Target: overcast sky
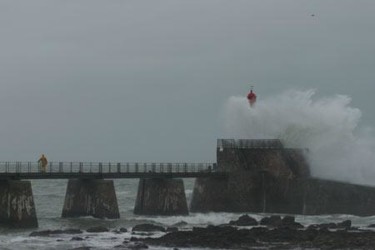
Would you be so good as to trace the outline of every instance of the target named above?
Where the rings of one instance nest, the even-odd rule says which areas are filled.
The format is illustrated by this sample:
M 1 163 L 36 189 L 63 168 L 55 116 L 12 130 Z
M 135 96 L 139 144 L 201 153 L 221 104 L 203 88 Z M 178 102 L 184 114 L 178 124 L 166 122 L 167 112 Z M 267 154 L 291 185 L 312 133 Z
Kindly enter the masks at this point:
M 37 159 L 42 152 L 52 161 L 172 161 L 215 161 L 216 139 L 222 137 L 222 125 L 219 121 L 223 106 L 230 96 L 247 95 L 250 83 L 254 83 L 259 98 L 276 94 L 286 88 L 316 89 L 319 96 L 344 94 L 352 96 L 352 105 L 363 112 L 362 125 L 374 127 L 375 121 L 374 97 L 375 83 L 375 0 L 317 0 L 273 0 L 224 0 L 94 1 L 67 0 L 63 1 L 6 1 L 0 0 L 0 161 L 17 160 L 24 161 Z

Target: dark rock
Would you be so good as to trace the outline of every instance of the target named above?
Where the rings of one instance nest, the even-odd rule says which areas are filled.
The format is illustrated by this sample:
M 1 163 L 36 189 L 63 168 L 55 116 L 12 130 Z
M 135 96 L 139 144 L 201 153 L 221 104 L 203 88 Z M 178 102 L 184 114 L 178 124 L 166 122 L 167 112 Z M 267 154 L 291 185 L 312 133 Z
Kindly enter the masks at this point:
M 117 234 L 120 234 L 128 232 L 128 230 L 127 229 L 122 227 L 123 228 L 121 228 L 117 230 L 112 231 Z
M 141 249 L 147 249 L 149 248 L 148 245 L 145 244 L 141 242 L 137 242 L 135 243 L 126 245 L 127 249 L 136 249 L 134 250 Z
M 371 224 L 367 226 L 370 228 L 375 228 L 375 224 Z
M 121 228 L 118 230 L 122 233 L 125 233 L 129 231 L 127 229 L 122 227 L 123 228 Z
M 51 230 L 37 231 L 30 233 L 29 237 L 30 236 L 34 237 L 37 236 L 46 236 L 62 234 L 82 234 L 83 232 L 79 229 L 67 229 L 65 230 Z
M 70 249 L 73 250 L 89 250 L 92 248 L 90 247 L 77 247 L 79 248 Z
M 253 218 L 247 215 L 243 215 L 239 217 L 238 220 L 234 221 L 230 221 L 229 223 L 230 225 L 243 226 L 253 226 L 258 225 L 258 222 Z
M 158 232 L 156 231 L 164 232 L 166 231 L 164 227 L 151 224 L 141 224 L 134 226 L 132 230 L 134 233 L 134 231 L 151 232 Z
M 282 220 L 282 224 L 294 224 L 295 222 L 295 217 L 293 216 L 285 216 Z
M 352 224 L 351 220 L 346 220 L 340 223 L 337 223 L 337 228 L 343 228 L 347 230 L 348 230 L 350 229 Z
M 177 232 L 179 229 L 176 227 L 168 227 L 166 230 L 166 232 Z
M 269 217 L 265 217 L 261 219 L 260 224 L 260 225 L 264 225 L 273 227 L 277 227 L 281 225 L 282 224 L 282 220 L 280 216 L 276 215 L 273 215 Z
M 85 240 L 81 237 L 80 237 L 74 236 L 76 237 L 72 237 L 71 240 L 72 241 L 81 241 Z
M 304 228 L 304 226 L 302 224 L 295 222 L 295 217 L 291 216 L 286 216 L 282 219 L 281 223 L 282 224 L 278 226 L 281 227 L 286 227 L 291 229 L 295 229 Z
M 105 232 L 109 232 L 109 229 L 105 227 L 101 226 L 96 226 L 98 227 L 92 227 L 87 229 L 86 231 L 92 233 L 98 233 Z
M 243 249 L 262 249 L 272 247 L 272 249 L 374 249 L 375 241 L 375 232 L 370 231 L 356 232 L 351 232 L 346 230 L 328 231 L 329 224 L 324 224 L 321 229 L 318 224 L 317 228 L 309 227 L 305 230 L 300 230 L 287 227 L 277 227 L 273 228 L 259 227 L 254 227 L 251 229 L 243 229 L 239 230 L 235 227 L 228 226 L 224 227 L 213 226 L 209 226 L 205 228 L 196 227 L 191 231 L 182 231 L 169 233 L 159 238 L 131 239 L 131 241 L 136 242 L 142 241 L 148 244 L 172 247 L 195 248 L 193 247 L 232 249 L 240 248 Z M 293 220 L 289 219 L 284 223 L 291 224 Z

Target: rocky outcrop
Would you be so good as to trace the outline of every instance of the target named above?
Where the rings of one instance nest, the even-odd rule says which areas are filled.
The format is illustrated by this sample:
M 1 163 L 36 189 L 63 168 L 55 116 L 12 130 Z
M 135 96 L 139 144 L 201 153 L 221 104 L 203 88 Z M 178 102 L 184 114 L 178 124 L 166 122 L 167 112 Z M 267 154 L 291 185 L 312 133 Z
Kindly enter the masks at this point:
M 138 188 L 138 192 L 135 206 L 134 211 L 135 214 L 146 215 L 186 215 L 189 213 L 186 198 L 184 186 L 182 179 L 154 178 L 150 179 L 140 179 Z
M 300 229 L 291 227 L 282 226 L 282 224 L 294 221 L 292 217 L 288 217 L 280 220 L 280 226 L 275 228 L 259 227 L 254 227 L 250 229 L 240 229 L 235 227 L 225 226 L 209 226 L 205 228 L 194 228 L 190 231 L 186 231 L 172 232 L 159 238 L 150 238 L 142 239 L 132 238 L 132 241 L 138 242 L 140 241 L 152 245 L 157 245 L 169 247 L 177 247 L 190 248 L 194 247 L 205 248 L 237 249 L 268 249 L 271 245 L 273 249 L 373 249 L 375 242 L 375 232 L 371 231 L 348 230 L 344 229 L 338 230 L 328 230 L 324 228 L 304 228 Z
M 93 179 L 87 180 L 75 179 L 71 179 L 68 183 L 62 215 L 62 217 L 69 217 L 92 216 L 98 218 L 104 218 L 115 219 L 120 217 L 118 207 L 116 195 L 112 180 Z
M 134 231 L 147 232 L 157 232 L 157 231 L 161 232 L 165 232 L 167 230 L 164 227 L 155 225 L 153 224 L 141 224 L 134 226 L 132 230 L 134 233 Z
M 0 224 L 7 227 L 18 228 L 31 228 L 38 227 L 38 223 L 36 213 L 32 190 L 30 181 L 4 180 L 0 180 Z
M 83 232 L 82 230 L 78 229 L 67 229 L 63 230 L 50 230 L 38 231 L 32 232 L 29 236 L 33 237 L 40 236 L 49 237 L 49 236 L 65 234 L 82 234 Z

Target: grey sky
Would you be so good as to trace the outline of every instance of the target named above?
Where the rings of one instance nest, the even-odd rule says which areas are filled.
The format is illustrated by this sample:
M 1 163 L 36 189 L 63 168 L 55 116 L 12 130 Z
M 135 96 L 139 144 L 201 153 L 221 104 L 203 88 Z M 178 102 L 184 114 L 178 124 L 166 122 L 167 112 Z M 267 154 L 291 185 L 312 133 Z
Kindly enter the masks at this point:
M 88 161 L 214 161 L 216 141 L 222 130 L 219 118 L 227 98 L 233 95 L 245 95 L 251 82 L 255 83 L 259 98 L 277 93 L 286 88 L 316 88 L 319 95 L 348 94 L 353 98 L 352 105 L 363 110 L 363 126 L 373 126 L 375 122 L 373 103 L 375 72 L 375 1 L 317 0 L 311 1 L 293 0 L 255 1 L 243 0 L 223 1 L 219 0 L 157 1 L 68 1 L 0 1 L 0 161 L 13 160 L 35 160 L 42 153 L 46 153 L 50 160 L 63 161 L 77 160 Z

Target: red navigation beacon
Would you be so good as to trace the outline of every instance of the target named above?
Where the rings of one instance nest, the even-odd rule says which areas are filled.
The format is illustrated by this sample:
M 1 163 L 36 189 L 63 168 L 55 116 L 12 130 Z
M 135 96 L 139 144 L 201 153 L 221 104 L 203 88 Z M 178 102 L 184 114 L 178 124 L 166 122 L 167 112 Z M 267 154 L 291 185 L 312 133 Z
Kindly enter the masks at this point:
M 251 86 L 251 89 L 247 96 L 247 98 L 251 107 L 255 104 L 257 96 L 256 95 L 253 91 L 253 86 Z

